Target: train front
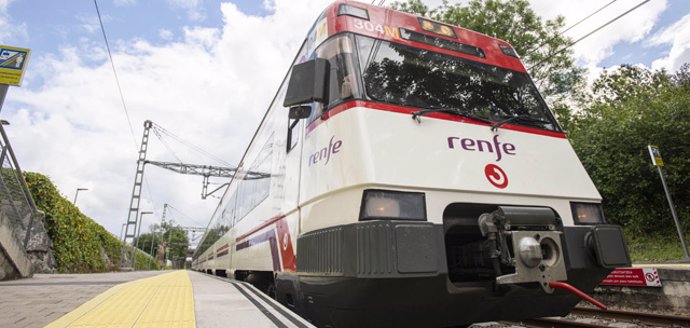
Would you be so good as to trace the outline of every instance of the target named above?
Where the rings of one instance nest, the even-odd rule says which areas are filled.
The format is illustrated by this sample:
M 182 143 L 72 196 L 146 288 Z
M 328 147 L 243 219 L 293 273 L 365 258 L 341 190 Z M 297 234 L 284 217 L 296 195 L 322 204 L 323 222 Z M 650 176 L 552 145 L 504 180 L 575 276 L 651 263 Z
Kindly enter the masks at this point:
M 294 67 L 292 73 L 310 78 L 292 77 L 286 104 L 302 103 L 298 98 L 317 100 L 308 107 L 291 108 L 293 118 L 306 117 L 300 197 L 302 204 L 301 234 L 297 240 L 297 273 L 278 276 L 279 298 L 319 325 L 343 327 L 382 326 L 408 327 L 454 326 L 492 320 L 516 319 L 567 314 L 581 298 L 558 288 L 561 281 L 589 294 L 614 267 L 630 265 L 620 227 L 606 224 L 599 194 L 510 44 L 471 31 L 364 4 L 347 2 L 335 4 L 316 24 L 315 30 L 328 28 L 328 37 L 314 45 L 315 59 Z M 293 94 L 307 82 L 310 97 Z

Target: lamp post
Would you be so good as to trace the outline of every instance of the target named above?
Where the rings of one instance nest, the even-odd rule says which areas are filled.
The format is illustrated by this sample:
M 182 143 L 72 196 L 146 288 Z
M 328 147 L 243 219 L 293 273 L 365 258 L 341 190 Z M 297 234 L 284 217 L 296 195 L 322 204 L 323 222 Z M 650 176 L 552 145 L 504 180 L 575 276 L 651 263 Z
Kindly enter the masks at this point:
M 75 194 L 73 202 L 74 205 L 76 205 L 77 198 L 80 191 L 86 191 L 89 189 L 85 188 L 77 188 Z
M 149 255 L 150 254 L 154 259 L 155 262 L 155 258 L 153 250 L 154 250 L 154 244 L 156 237 L 157 229 L 154 228 L 152 231 L 152 237 L 151 242 Z
M 151 211 L 142 211 L 140 213 L 138 225 L 136 233 L 136 242 L 134 246 L 133 257 L 132 261 L 133 265 L 133 270 L 136 271 L 136 253 L 138 249 L 140 232 L 140 229 L 143 217 L 146 214 L 153 214 L 153 212 Z
M 120 237 L 121 242 L 125 243 L 124 242 L 123 237 L 124 236 L 124 232 L 126 225 L 126 223 L 123 223 L 122 225 Z

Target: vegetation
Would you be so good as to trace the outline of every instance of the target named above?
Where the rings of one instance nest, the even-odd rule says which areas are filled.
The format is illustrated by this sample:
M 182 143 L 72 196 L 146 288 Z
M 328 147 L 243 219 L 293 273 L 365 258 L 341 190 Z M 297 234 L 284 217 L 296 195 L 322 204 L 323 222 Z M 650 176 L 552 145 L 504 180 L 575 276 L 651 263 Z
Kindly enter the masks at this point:
M 187 257 L 187 252 L 189 245 L 189 240 L 186 232 L 180 225 L 176 225 L 174 221 L 168 221 L 161 224 L 154 224 L 151 228 L 152 233 L 145 233 L 140 235 L 138 239 L 135 239 L 134 244 L 139 246 L 140 249 L 154 257 L 157 256 L 159 245 L 164 244 L 170 253 L 169 255 L 164 255 L 169 259 L 182 259 Z
M 91 219 L 80 212 L 78 208 L 62 196 L 48 177 L 37 173 L 25 172 L 25 178 L 38 208 L 46 214 L 46 228 L 53 243 L 53 250 L 59 272 L 68 273 L 79 273 L 113 271 L 119 270 L 122 247 L 120 241 Z M 148 257 L 142 256 L 139 260 L 142 266 L 157 268 Z
M 679 216 L 684 225 L 685 231 L 689 231 L 690 223 L 690 66 L 685 65 L 680 71 L 672 75 L 662 71 L 651 71 L 641 67 L 623 66 L 615 71 L 603 73 L 594 83 L 588 102 L 582 111 L 574 115 L 570 139 L 587 170 L 602 194 L 606 214 L 609 222 L 620 224 L 635 235 L 668 235 L 677 240 L 675 228 L 658 172 L 652 164 L 647 148 L 648 143 L 659 146 L 663 155 L 665 176 Z
M 682 259 L 684 256 L 679 240 L 676 233 L 670 234 L 645 234 L 637 235 L 626 230 L 626 239 L 629 252 L 633 261 L 638 262 L 646 262 L 657 263 L 661 261 L 669 261 Z

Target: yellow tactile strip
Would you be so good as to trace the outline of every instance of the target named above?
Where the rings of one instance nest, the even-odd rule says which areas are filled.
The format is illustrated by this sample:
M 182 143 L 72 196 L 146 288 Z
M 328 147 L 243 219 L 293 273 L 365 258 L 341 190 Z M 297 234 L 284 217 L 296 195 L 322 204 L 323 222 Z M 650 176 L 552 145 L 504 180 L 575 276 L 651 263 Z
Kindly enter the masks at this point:
M 159 327 L 182 328 L 195 328 L 194 304 L 192 284 L 186 271 L 177 271 L 149 278 L 141 279 L 115 286 L 92 299 L 66 315 L 46 326 L 46 328 L 85 328 L 150 328 Z

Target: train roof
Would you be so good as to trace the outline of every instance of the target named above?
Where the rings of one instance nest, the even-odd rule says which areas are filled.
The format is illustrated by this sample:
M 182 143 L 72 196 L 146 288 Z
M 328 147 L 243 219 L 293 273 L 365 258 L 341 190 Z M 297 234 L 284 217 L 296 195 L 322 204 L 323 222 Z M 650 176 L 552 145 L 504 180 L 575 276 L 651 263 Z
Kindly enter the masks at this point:
M 312 31 L 322 35 L 318 43 L 326 37 L 345 32 L 351 32 L 385 40 L 465 58 L 522 72 L 526 71 L 516 52 L 508 42 L 488 36 L 482 33 L 436 21 L 426 18 L 390 9 L 356 1 L 340 0 L 329 5 L 317 21 Z

